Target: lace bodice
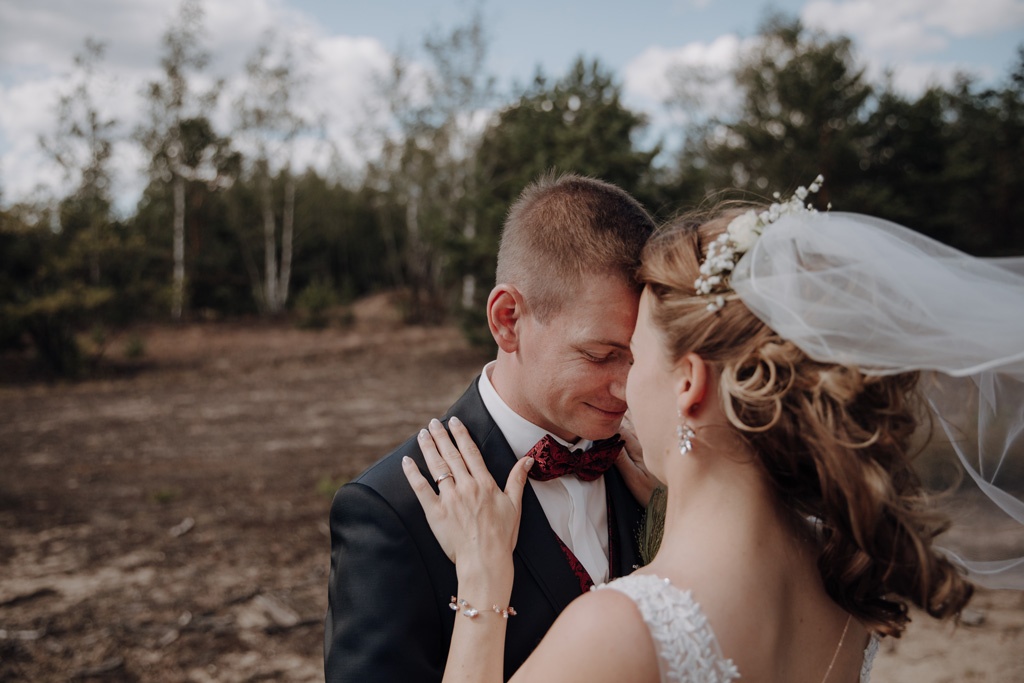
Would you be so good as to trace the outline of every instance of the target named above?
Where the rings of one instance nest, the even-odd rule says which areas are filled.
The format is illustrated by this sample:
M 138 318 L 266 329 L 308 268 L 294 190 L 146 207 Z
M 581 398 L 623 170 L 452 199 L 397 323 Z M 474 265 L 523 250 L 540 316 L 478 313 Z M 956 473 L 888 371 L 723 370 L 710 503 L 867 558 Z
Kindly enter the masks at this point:
M 690 591 L 677 588 L 666 579 L 651 575 L 633 574 L 596 587 L 600 589 L 611 588 L 629 596 L 637 606 L 651 634 L 659 660 L 660 680 L 664 683 L 728 683 L 740 678 L 740 674 L 733 662 L 723 656 L 711 626 Z M 878 640 L 873 636 L 866 650 L 860 679 L 861 683 L 868 683 L 874 658 L 878 648 Z
M 690 592 L 674 588 L 668 580 L 652 575 L 633 574 L 598 587 L 614 589 L 630 597 L 637 606 L 651 634 L 659 660 L 659 668 L 662 682 L 687 682 L 728 683 L 739 678 L 739 673 L 732 661 L 722 656 L 718 643 L 707 619 Z

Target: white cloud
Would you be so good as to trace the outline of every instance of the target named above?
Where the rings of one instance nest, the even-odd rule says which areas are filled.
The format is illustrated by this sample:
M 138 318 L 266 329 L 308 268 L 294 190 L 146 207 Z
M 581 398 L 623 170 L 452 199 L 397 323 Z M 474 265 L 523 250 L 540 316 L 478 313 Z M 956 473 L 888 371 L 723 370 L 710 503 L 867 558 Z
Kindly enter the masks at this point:
M 655 46 L 649 48 L 626 64 L 623 73 L 625 91 L 634 97 L 660 103 L 664 102 L 675 94 L 673 75 L 687 70 L 700 76 L 713 89 L 718 82 L 728 79 L 731 71 L 736 65 L 747 43 L 735 35 L 724 35 L 709 43 L 693 43 L 672 49 Z
M 958 37 L 966 37 L 986 35 L 1013 29 L 1024 25 L 1024 3 L 1020 0 L 972 0 L 968 2 L 961 0 L 945 0 L 941 2 L 929 3 L 924 14 L 929 17 L 933 25 Z
M 678 137 L 679 129 L 711 114 L 721 114 L 735 109 L 739 103 L 732 75 L 741 57 L 758 42 L 758 38 L 742 38 L 728 33 L 709 43 L 693 43 L 669 49 L 658 46 L 649 48 L 629 62 L 624 69 L 624 99 L 629 106 L 649 113 L 652 130 L 669 131 Z M 669 145 L 677 144 L 678 140 L 669 140 Z
M 0 159 L 0 186 L 5 202 L 31 194 L 41 185 L 49 187 L 62 184 L 62 173 L 57 165 L 49 161 L 40 149 L 38 141 L 40 124 L 52 120 L 48 114 L 56 107 L 55 78 L 33 82 L 12 88 L 0 86 L 0 127 L 3 131 L 7 149 Z M 40 116 L 48 117 L 41 121 Z
M 809 28 L 851 36 L 857 49 L 856 59 L 867 68 L 868 80 L 879 83 L 889 71 L 895 89 L 909 96 L 918 96 L 930 85 L 950 86 L 958 72 L 969 70 L 963 63 L 921 59 L 922 54 L 943 49 L 950 42 L 966 35 L 982 35 L 1024 24 L 1024 0 L 978 0 L 970 4 L 959 0 L 813 0 L 804 7 L 801 18 Z M 623 69 L 625 100 L 630 107 L 651 113 L 653 127 L 670 130 L 685 124 L 689 118 L 730 111 L 739 103 L 731 74 L 739 59 L 757 44 L 758 37 L 744 38 L 728 34 L 709 42 L 698 42 L 670 48 L 654 45 L 632 59 Z M 665 101 L 682 95 L 689 98 L 689 111 L 678 106 L 665 110 Z M 982 78 L 991 78 L 996 75 L 989 69 L 970 68 L 970 72 Z
M 635 110 L 647 112 L 650 124 L 649 139 L 661 138 L 670 153 L 681 145 L 683 133 L 686 126 L 711 114 L 721 114 L 735 109 L 739 102 L 732 74 L 742 55 L 758 42 L 756 38 L 741 38 L 732 34 L 726 34 L 709 43 L 697 42 L 673 48 L 652 46 L 626 64 L 623 70 L 624 103 Z
M 55 104 L 60 94 L 71 92 L 74 54 L 81 52 L 86 36 L 107 43 L 107 51 L 97 70 L 104 75 L 94 96 L 104 116 L 117 118 L 124 141 L 116 146 L 112 162 L 121 209 L 130 210 L 145 183 L 143 155 L 127 136 L 144 120 L 146 109 L 141 93 L 145 83 L 160 76 L 161 37 L 177 14 L 178 3 L 161 0 L 34 0 L 30 3 L 0 3 L 0 185 L 4 202 L 18 201 L 45 185 L 57 193 L 67 191 L 60 169 L 39 149 L 38 136 L 51 134 L 56 124 Z M 207 71 L 194 81 L 198 90 L 212 86 L 218 77 L 226 77 L 214 123 L 220 130 L 230 130 L 234 120 L 233 102 L 244 82 L 243 66 L 269 28 L 308 52 L 311 58 L 303 65 L 309 76 L 309 87 L 296 104 L 307 121 L 323 120 L 324 130 L 309 135 L 297 144 L 296 161 L 300 168 L 310 165 L 325 171 L 337 160 L 334 151 L 354 166 L 365 152 L 354 143 L 374 95 L 373 74 L 386 68 L 391 56 L 376 39 L 329 35 L 301 14 L 285 6 L 283 0 L 205 0 L 204 4 L 204 43 L 212 57 Z
M 80 50 L 86 37 L 110 43 L 110 63 L 123 68 L 133 68 L 147 59 L 159 45 L 159 37 L 173 16 L 173 6 L 157 0 L 103 0 L 85 3 L 74 0 L 36 0 L 29 2 L 0 4 L 0 62 L 6 72 L 57 73 L 69 70 L 73 54 Z
M 685 125 L 712 115 L 728 115 L 740 104 L 732 73 L 742 56 L 749 53 L 759 42 L 758 36 L 743 38 L 728 34 L 709 42 L 698 42 L 672 48 L 653 46 L 633 58 L 623 69 L 625 103 L 635 110 L 647 112 L 655 134 L 665 136 L 669 149 L 680 143 Z M 838 2 L 834 0 L 816 0 L 805 7 L 803 19 L 808 26 L 830 33 L 853 36 L 858 50 L 857 61 L 866 67 L 866 77 L 870 82 L 879 83 L 889 74 L 895 90 L 911 97 L 919 96 L 930 86 L 951 86 L 957 74 L 966 70 L 962 63 L 915 59 L 912 55 L 883 51 L 878 45 L 916 45 L 919 51 L 922 47 L 938 48 L 945 40 L 936 27 L 955 20 L 956 3 L 907 0 Z M 914 8 L 924 15 L 924 7 L 936 7 L 939 17 L 930 16 L 928 22 L 915 21 Z M 982 78 L 993 78 L 996 74 L 989 68 L 971 72 Z M 1009 7 L 1012 3 L 987 0 L 988 4 Z M 865 37 L 856 33 L 857 29 L 866 32 Z M 975 26 L 992 25 L 977 21 Z M 674 100 L 673 106 L 665 106 L 669 100 Z
M 132 69 L 153 63 L 161 47 L 161 37 L 171 22 L 177 18 L 180 1 L 152 0 L 33 0 L 29 2 L 7 2 L 0 5 L 0 62 L 6 70 L 16 68 L 57 71 L 66 70 L 87 36 L 109 44 L 108 63 L 115 68 Z M 237 70 L 263 32 L 272 28 L 284 33 L 309 32 L 315 29 L 303 15 L 285 6 L 282 0 L 205 0 L 201 3 L 205 43 L 216 65 L 228 71 Z
M 895 91 L 909 97 L 919 97 L 930 87 L 936 86 L 949 88 L 954 85 L 957 75 L 965 72 L 963 65 L 955 63 L 929 62 L 906 62 L 895 66 L 880 62 L 868 61 L 867 78 L 874 83 L 882 83 L 888 72 L 891 77 Z M 991 69 L 973 70 L 971 74 L 982 79 L 993 79 L 997 74 Z
M 889 55 L 916 55 L 938 51 L 948 46 L 952 38 L 980 36 L 1013 29 L 1024 25 L 1024 2 L 1020 0 L 872 0 L 812 0 L 802 9 L 801 19 L 810 27 L 822 29 L 830 33 L 850 35 L 868 53 L 879 52 Z
M 703 10 L 710 6 L 714 0 L 674 0 L 672 4 L 673 11 L 677 13 L 685 12 L 691 9 Z
M 391 56 L 379 41 L 371 38 L 334 36 L 324 38 L 316 44 L 317 58 L 311 68 L 311 87 L 305 107 L 307 120 L 322 118 L 325 124 L 325 135 L 331 140 L 343 163 L 352 166 L 360 166 L 367 156 L 372 156 L 376 150 L 367 148 L 367 142 L 360 129 L 377 115 L 377 79 L 387 72 Z M 320 159 L 314 166 L 322 170 L 327 168 L 324 156 L 329 151 L 327 146 L 321 146 Z
M 984 79 L 990 79 L 996 76 L 991 66 L 982 67 L 924 58 L 941 52 L 958 39 L 982 36 L 1008 31 L 1024 25 L 1024 0 L 854 0 L 813 0 L 804 7 L 800 18 L 809 28 L 822 30 L 833 35 L 843 34 L 852 38 L 857 49 L 857 59 L 867 67 L 867 77 L 878 83 L 887 71 L 891 72 L 893 84 L 898 91 L 910 96 L 917 96 L 930 86 L 951 86 L 957 73 L 967 72 Z

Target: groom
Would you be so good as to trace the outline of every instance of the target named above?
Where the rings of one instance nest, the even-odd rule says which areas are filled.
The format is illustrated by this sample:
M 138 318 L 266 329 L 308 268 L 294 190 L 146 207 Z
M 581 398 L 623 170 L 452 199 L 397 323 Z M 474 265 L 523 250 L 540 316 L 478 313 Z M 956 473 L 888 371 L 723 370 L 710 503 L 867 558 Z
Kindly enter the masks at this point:
M 567 447 L 568 469 L 583 459 L 608 465 L 621 448 L 607 449 L 608 458 L 571 452 L 616 435 L 625 409 L 625 382 L 631 360 L 629 344 L 638 311 L 639 289 L 634 277 L 642 248 L 655 227 L 646 211 L 625 191 L 601 181 L 572 175 L 548 175 L 526 188 L 508 212 L 499 249 L 496 283 L 487 303 L 488 326 L 500 350 L 445 416 L 457 415 L 470 431 L 498 485 L 503 488 L 513 465 L 543 441 L 548 452 L 560 450 L 550 440 Z M 450 598 L 459 592 L 454 566 L 437 543 L 400 465 L 407 454 L 428 472 L 414 437 L 337 492 L 330 515 L 332 547 L 328 610 L 325 625 L 325 672 L 327 682 L 441 681 L 456 613 L 449 609 Z M 506 641 L 505 679 L 521 665 L 566 605 L 590 586 L 630 572 L 639 562 L 636 544 L 641 510 L 614 467 L 603 473 L 570 473 L 543 481 L 533 479 L 524 492 L 520 530 L 514 556 L 515 580 L 510 601 L 518 613 L 509 619 Z M 541 467 L 539 458 L 530 475 L 559 466 Z M 501 618 L 486 612 L 480 618 Z

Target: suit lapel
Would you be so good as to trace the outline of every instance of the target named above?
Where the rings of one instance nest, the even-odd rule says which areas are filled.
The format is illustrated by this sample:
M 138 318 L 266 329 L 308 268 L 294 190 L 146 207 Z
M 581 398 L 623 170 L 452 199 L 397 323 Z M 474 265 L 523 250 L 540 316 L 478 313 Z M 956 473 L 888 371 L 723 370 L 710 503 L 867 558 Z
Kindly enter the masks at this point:
M 580 592 L 579 583 L 569 566 L 532 487 L 528 484 L 524 491 L 519 536 L 514 556 L 529 572 L 555 611 L 559 614 Z M 491 474 L 499 486 L 504 488 L 516 459 L 507 441 L 485 408 L 479 393 L 476 378 L 462 397 L 452 406 L 445 418 L 457 415 L 466 426 L 482 454 Z
M 618 470 L 614 467 L 604 475 L 606 488 L 611 505 L 611 512 L 618 542 L 612 578 L 625 576 L 633 572 L 641 563 L 638 546 L 643 510 L 626 486 Z
M 580 582 L 572 570 L 553 530 L 530 484 L 524 489 L 522 517 L 519 538 L 514 554 L 528 569 L 542 589 L 558 614 L 574 599 L 580 595 Z

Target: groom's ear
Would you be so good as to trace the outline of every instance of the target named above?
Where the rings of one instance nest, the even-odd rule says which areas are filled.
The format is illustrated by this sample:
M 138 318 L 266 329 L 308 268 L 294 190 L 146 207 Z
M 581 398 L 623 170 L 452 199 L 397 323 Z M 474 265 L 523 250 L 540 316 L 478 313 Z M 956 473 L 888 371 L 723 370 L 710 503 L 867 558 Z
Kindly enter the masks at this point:
M 501 350 L 507 353 L 514 353 L 518 350 L 519 340 L 519 323 L 524 313 L 523 298 L 521 293 L 514 285 L 506 284 L 499 284 L 490 293 L 487 304 L 487 317 L 490 330 L 495 341 Z

